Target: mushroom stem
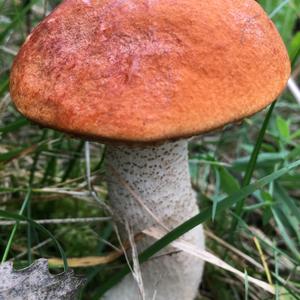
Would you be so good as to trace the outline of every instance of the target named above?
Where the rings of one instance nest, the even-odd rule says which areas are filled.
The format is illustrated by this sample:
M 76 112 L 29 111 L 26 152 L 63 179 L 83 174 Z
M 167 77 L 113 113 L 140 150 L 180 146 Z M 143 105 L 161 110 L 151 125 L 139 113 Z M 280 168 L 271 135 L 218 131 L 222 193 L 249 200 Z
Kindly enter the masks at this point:
M 129 225 L 134 234 L 154 226 L 172 229 L 199 212 L 193 190 L 191 186 L 189 174 L 187 140 L 182 140 L 174 142 L 169 142 L 161 145 L 128 147 L 124 145 L 120 146 L 108 146 L 106 162 L 108 169 L 107 175 L 110 203 L 123 239 L 128 239 L 125 223 Z M 141 265 L 141 271 L 146 299 L 167 300 L 191 300 L 195 298 L 201 279 L 203 267 L 203 262 L 183 252 L 175 252 L 170 246 L 151 260 Z M 128 300 L 140 299 L 139 290 L 133 278 L 130 274 L 118 285 L 107 293 L 104 299 L 115 300 L 119 299 Z M 204 239 L 202 227 L 200 226 L 184 235 L 184 239 L 202 249 L 204 248 Z M 154 242 L 152 238 L 146 237 L 136 244 L 139 252 Z

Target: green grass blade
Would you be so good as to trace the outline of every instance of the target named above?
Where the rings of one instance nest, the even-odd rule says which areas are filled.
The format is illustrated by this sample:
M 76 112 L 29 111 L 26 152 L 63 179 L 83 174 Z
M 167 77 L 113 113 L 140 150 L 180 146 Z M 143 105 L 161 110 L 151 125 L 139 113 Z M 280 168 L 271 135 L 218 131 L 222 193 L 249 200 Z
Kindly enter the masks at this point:
M 0 44 L 2 44 L 6 37 L 9 33 L 16 25 L 21 19 L 25 17 L 27 13 L 31 8 L 34 4 L 38 2 L 38 0 L 32 0 L 29 4 L 22 8 L 22 10 L 18 11 L 18 12 L 15 17 L 10 24 L 8 24 L 4 30 L 0 33 Z
M 22 117 L 20 118 L 19 118 L 15 121 L 3 127 L 0 127 L 0 133 L 5 134 L 13 132 L 18 130 L 22 127 L 30 123 L 29 122 L 27 119 L 26 119 Z
M 51 239 L 55 244 L 62 259 L 64 263 L 64 270 L 67 271 L 68 269 L 68 264 L 66 255 L 63 249 L 60 244 L 52 233 L 43 226 L 28 218 L 24 216 L 13 213 L 0 210 L 0 217 L 11 220 L 20 221 L 26 221 L 28 222 L 34 227 L 45 234 L 46 235 L 51 238 Z
M 68 179 L 69 175 L 71 174 L 73 169 L 75 166 L 77 161 L 80 157 L 80 152 L 81 154 L 84 145 L 84 141 L 81 141 L 78 146 L 70 160 L 62 177 L 61 182 L 63 182 Z
M 147 260 L 155 254 L 190 230 L 202 223 L 211 218 L 212 212 L 212 208 L 207 208 L 200 213 L 177 227 L 171 231 L 162 238 L 156 242 L 139 255 L 139 259 L 141 263 Z M 241 190 L 226 198 L 218 204 L 217 214 L 221 213 L 239 201 L 252 194 L 252 193 L 279 178 L 293 169 L 300 166 L 300 160 L 299 160 L 286 167 L 283 168 L 259 180 L 254 183 L 243 188 Z M 106 282 L 103 285 L 99 291 L 96 295 L 97 299 L 101 296 L 108 290 L 120 281 L 124 276 L 128 274 L 130 270 L 128 266 L 126 266 Z
M 258 157 L 263 141 L 265 134 L 266 131 L 276 104 L 276 102 L 273 102 L 269 109 L 265 118 L 258 137 L 249 162 L 243 179 L 242 184 L 243 187 L 249 185 L 250 182 L 253 175 Z M 235 214 L 241 217 L 245 203 L 245 199 L 246 198 L 242 199 L 238 202 L 235 210 Z M 236 228 L 238 223 L 237 219 L 234 219 L 234 220 L 230 231 L 232 235 Z
M 2 258 L 1 263 L 4 263 L 7 259 L 9 252 L 12 246 L 13 241 L 19 225 L 19 222 L 17 222 L 14 226 L 11 233 L 6 247 Z M 26 195 L 18 215 L 22 215 L 24 212 L 30 199 L 31 195 L 31 190 L 29 189 Z
M 272 212 L 278 229 L 286 244 L 297 260 L 300 262 L 300 255 L 295 243 L 290 237 L 285 227 L 283 222 L 282 222 L 280 217 L 278 213 L 277 213 L 275 209 L 272 209 Z

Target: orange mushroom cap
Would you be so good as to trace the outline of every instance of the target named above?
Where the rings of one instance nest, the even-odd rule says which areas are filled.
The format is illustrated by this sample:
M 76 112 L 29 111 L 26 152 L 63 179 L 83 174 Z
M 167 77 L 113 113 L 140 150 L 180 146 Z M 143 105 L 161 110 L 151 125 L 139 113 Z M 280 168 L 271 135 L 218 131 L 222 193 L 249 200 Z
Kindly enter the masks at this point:
M 275 27 L 260 6 L 253 0 L 70 0 L 66 0 L 35 28 L 22 47 L 14 62 L 10 79 L 11 96 L 18 110 L 28 118 L 42 125 L 89 139 L 110 140 L 133 142 L 149 142 L 191 136 L 218 128 L 251 115 L 267 106 L 282 92 L 290 73 L 290 63 L 285 47 Z

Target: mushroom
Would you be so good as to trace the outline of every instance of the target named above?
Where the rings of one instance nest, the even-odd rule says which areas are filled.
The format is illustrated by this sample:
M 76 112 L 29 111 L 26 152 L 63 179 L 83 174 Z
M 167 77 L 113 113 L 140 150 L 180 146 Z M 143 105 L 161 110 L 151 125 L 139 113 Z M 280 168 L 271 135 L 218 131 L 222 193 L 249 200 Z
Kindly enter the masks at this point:
M 252 115 L 268 105 L 283 91 L 290 73 L 289 59 L 284 45 L 275 27 L 259 5 L 253 0 L 213 0 L 209 1 L 189 0 L 66 0 L 35 28 L 18 53 L 11 72 L 10 83 L 11 95 L 17 109 L 29 119 L 44 126 L 65 132 L 84 139 L 108 143 L 106 160 L 108 172 L 107 177 L 110 203 L 123 239 L 127 237 L 126 225 L 134 234 L 151 227 L 161 225 L 171 229 L 198 213 L 198 207 L 189 179 L 187 144 L 190 137 L 214 130 Z M 183 252 L 175 252 L 169 247 L 160 255 L 140 266 L 146 299 L 167 300 L 192 300 L 195 296 L 202 276 L 203 262 Z M 105 299 L 139 300 L 139 291 L 131 275 L 106 294 Z M 204 248 L 204 238 L 201 226 L 184 235 L 184 239 L 200 248 Z M 138 252 L 154 242 L 149 236 L 137 243 Z

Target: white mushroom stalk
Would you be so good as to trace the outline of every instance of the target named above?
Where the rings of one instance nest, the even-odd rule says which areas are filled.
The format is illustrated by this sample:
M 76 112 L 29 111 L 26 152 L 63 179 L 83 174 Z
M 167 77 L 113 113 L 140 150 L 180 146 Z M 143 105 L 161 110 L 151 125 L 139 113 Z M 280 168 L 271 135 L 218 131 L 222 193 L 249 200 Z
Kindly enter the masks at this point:
M 125 224 L 127 223 L 135 234 L 154 226 L 172 229 L 199 212 L 194 193 L 191 187 L 188 164 L 187 139 L 154 146 L 108 146 L 106 162 L 108 171 L 107 177 L 111 207 L 118 221 L 122 239 L 128 239 Z M 168 248 L 141 266 L 141 271 L 145 295 L 145 299 L 168 300 L 191 300 L 195 298 L 201 279 L 203 268 L 203 262 L 196 258 L 182 252 L 175 252 L 170 248 Z M 132 275 L 128 275 L 122 282 L 106 294 L 105 299 L 114 300 L 120 299 L 127 300 L 141 299 L 138 286 Z M 183 238 L 200 249 L 204 249 L 204 239 L 202 227 L 200 226 L 186 234 Z M 153 239 L 146 237 L 137 243 L 137 247 L 139 251 L 153 243 Z

